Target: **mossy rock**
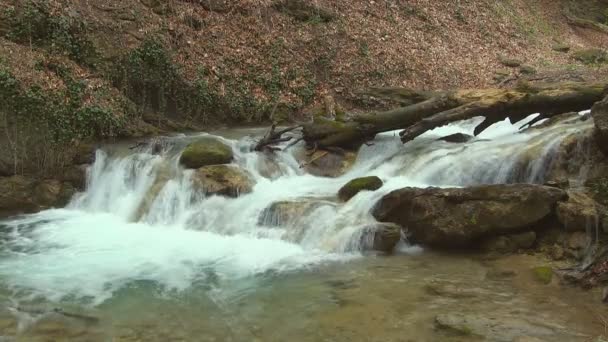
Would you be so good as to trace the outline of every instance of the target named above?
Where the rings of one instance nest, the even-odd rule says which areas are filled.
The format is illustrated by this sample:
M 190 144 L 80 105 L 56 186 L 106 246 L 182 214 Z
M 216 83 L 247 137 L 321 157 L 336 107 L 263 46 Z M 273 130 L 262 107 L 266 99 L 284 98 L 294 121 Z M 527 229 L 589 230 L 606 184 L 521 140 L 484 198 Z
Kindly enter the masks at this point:
M 514 68 L 520 67 L 521 66 L 523 62 L 520 60 L 514 58 L 510 58 L 502 56 L 498 58 L 501 64 L 507 67 Z
M 537 72 L 537 70 L 533 67 L 529 65 L 522 65 L 519 70 L 521 74 L 530 75 L 536 74 Z
M 233 152 L 230 146 L 225 144 L 219 140 L 214 138 L 202 138 L 190 144 L 189 144 L 183 152 L 180 158 L 180 164 L 186 168 L 197 169 L 206 166 L 212 165 L 229 164 L 233 159 Z
M 571 49 L 569 45 L 565 44 L 557 44 L 553 46 L 552 49 L 557 52 L 568 53 L 570 50 Z
M 237 197 L 242 194 L 246 194 L 251 192 L 255 184 L 250 174 L 246 171 L 238 167 L 230 165 L 211 165 L 197 169 L 192 178 L 193 185 L 204 193 L 209 196 L 216 195 L 230 197 Z
M 551 283 L 553 276 L 553 271 L 551 267 L 545 266 L 540 266 L 532 269 L 532 271 L 536 280 L 544 284 L 548 284 Z
M 354 179 L 346 184 L 339 190 L 338 195 L 339 199 L 345 202 L 349 200 L 361 191 L 365 190 L 374 191 L 382 187 L 383 183 L 381 179 L 375 176 L 371 176 L 369 177 L 365 177 Z
M 572 56 L 574 59 L 584 64 L 599 64 L 608 63 L 608 52 L 605 50 L 597 48 L 593 48 L 591 49 L 580 50 L 573 53 Z

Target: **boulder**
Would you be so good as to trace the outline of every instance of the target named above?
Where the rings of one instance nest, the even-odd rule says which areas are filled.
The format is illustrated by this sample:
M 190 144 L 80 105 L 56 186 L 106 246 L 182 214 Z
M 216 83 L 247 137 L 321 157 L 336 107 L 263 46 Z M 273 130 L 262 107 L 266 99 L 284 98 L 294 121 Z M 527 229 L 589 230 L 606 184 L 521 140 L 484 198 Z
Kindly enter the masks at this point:
M 75 165 L 68 167 L 64 169 L 61 175 L 61 180 L 70 183 L 76 190 L 81 191 L 85 190 L 87 181 L 87 173 L 88 165 L 83 164 L 81 165 Z
M 345 202 L 349 200 L 361 191 L 366 190 L 370 191 L 374 191 L 382 187 L 383 183 L 379 177 L 373 176 L 367 177 L 357 178 L 350 181 L 346 184 L 339 190 L 338 195 L 339 199 Z
M 249 174 L 245 171 L 235 166 L 227 165 L 212 165 L 200 168 L 196 170 L 193 176 L 193 185 L 199 188 L 207 195 L 219 195 L 231 197 L 238 197 L 239 195 L 251 192 L 253 187 L 254 183 Z
M 0 178 L 0 217 L 5 217 L 25 213 L 32 213 L 53 207 L 62 207 L 66 205 L 76 190 L 70 184 L 56 180 L 47 180 L 39 181 L 33 178 L 17 175 L 15 176 Z
M 473 136 L 468 134 L 462 133 L 456 133 L 437 139 L 440 141 L 445 141 L 451 143 L 464 143 L 469 141 L 474 138 L 473 137 Z
M 558 203 L 556 211 L 559 222 L 569 231 L 586 231 L 588 227 L 597 227 L 599 224 L 599 219 L 600 215 L 595 200 L 584 193 L 580 191 L 568 191 L 569 200 Z
M 227 145 L 215 138 L 205 137 L 189 144 L 183 151 L 179 161 L 181 165 L 186 168 L 195 169 L 211 165 L 229 164 L 233 159 L 233 152 L 230 146 Z
M 295 152 L 295 157 L 299 162 L 302 168 L 310 174 L 321 177 L 337 177 L 346 173 L 352 166 L 356 160 L 356 153 L 346 151 L 342 153 L 320 150 L 315 151 L 312 155 L 308 156 L 303 148 Z
M 81 144 L 76 146 L 74 150 L 74 155 L 72 159 L 72 163 L 76 165 L 89 164 L 93 164 L 95 160 L 95 156 L 96 150 L 95 146 L 88 144 Z
M 608 96 L 601 101 L 597 102 L 593 105 L 591 110 L 591 114 L 594 120 L 595 126 L 595 134 L 597 143 L 600 149 L 608 156 Z
M 540 266 L 532 269 L 532 273 L 534 276 L 535 280 L 545 285 L 551 283 L 553 276 L 553 271 L 551 267 L 545 266 Z
M 412 242 L 441 247 L 466 247 L 485 237 L 517 233 L 539 227 L 539 223 L 554 213 L 555 207 L 559 201 L 567 199 L 567 195 L 562 189 L 530 184 L 510 184 L 506 185 L 485 185 L 466 188 L 406 188 L 394 191 L 386 195 L 378 202 L 373 210 L 373 214 L 379 221 L 396 223 L 404 227 Z
M 516 252 L 522 249 L 529 249 L 534 246 L 536 239 L 536 233 L 532 231 L 518 234 L 503 235 L 492 237 L 485 239 L 481 242 L 481 248 L 487 252 L 510 253 Z
M 360 246 L 362 250 L 372 250 L 387 253 L 391 253 L 401 238 L 402 227 L 398 225 L 389 223 L 378 223 L 365 228 L 361 237 Z

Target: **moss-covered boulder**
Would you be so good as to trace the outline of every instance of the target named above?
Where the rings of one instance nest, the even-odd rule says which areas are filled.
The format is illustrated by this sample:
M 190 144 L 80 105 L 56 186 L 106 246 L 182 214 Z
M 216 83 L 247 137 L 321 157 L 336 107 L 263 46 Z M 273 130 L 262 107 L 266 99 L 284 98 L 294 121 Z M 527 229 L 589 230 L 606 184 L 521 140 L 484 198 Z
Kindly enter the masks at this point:
M 597 48 L 590 49 L 586 49 L 577 51 L 572 54 L 572 57 L 576 60 L 584 64 L 599 64 L 608 63 L 608 52 L 605 50 Z
M 529 65 L 521 65 L 519 69 L 520 73 L 526 75 L 532 75 L 537 73 L 537 70 L 533 67 Z
M 225 144 L 219 140 L 214 138 L 206 137 L 189 144 L 182 153 L 180 160 L 180 164 L 186 168 L 195 169 L 211 165 L 229 164 L 233 159 L 233 152 L 230 146 Z
M 239 195 L 251 192 L 253 187 L 254 183 L 250 175 L 245 171 L 235 166 L 227 165 L 211 165 L 200 168 L 196 170 L 193 176 L 193 185 L 208 195 L 218 195 L 230 197 L 238 197 Z
M 514 68 L 520 67 L 522 65 L 522 61 L 514 58 L 510 58 L 505 56 L 498 57 L 501 64 L 507 67 Z
M 349 200 L 361 191 L 366 190 L 370 191 L 374 191 L 382 187 L 383 183 L 381 179 L 375 176 L 371 176 L 369 177 L 365 177 L 354 179 L 350 181 L 346 184 L 339 190 L 338 195 L 339 199 L 345 202 Z
M 561 43 L 562 44 L 557 44 L 552 47 L 553 50 L 557 52 L 566 53 L 568 53 L 570 50 L 571 49 L 569 45 Z

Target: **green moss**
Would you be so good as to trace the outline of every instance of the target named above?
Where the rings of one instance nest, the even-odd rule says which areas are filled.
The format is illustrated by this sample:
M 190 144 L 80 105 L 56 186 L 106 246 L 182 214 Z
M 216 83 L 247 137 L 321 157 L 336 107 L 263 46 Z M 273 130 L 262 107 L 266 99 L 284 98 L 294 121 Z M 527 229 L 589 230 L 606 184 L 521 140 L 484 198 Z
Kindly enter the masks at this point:
M 606 50 L 595 48 L 590 49 L 580 50 L 573 53 L 572 57 L 576 60 L 584 64 L 599 64 L 608 63 L 608 53 Z
M 366 190 L 373 191 L 378 189 L 382 187 L 383 183 L 381 179 L 375 176 L 371 176 L 369 177 L 365 177 L 354 179 L 349 182 L 342 187 L 339 191 L 338 196 L 342 201 L 347 201 L 353 197 L 361 191 Z
M 190 144 L 189 144 L 183 152 L 180 158 L 180 164 L 187 168 L 196 169 L 206 166 L 231 163 L 233 157 L 233 153 L 231 148 L 215 138 L 202 138 Z
M 545 266 L 540 266 L 532 269 L 533 274 L 535 277 L 535 279 L 544 284 L 548 284 L 551 283 L 553 276 L 553 271 L 551 267 Z

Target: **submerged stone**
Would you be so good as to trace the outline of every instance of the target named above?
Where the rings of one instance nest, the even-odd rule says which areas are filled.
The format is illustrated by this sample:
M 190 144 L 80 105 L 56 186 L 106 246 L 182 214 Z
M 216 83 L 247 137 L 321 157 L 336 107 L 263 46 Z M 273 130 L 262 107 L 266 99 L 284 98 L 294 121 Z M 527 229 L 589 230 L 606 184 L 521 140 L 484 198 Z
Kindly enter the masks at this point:
M 357 178 L 350 181 L 346 184 L 339 190 L 338 195 L 339 199 L 345 202 L 349 200 L 361 191 L 367 190 L 370 191 L 374 191 L 382 187 L 383 183 L 380 177 L 374 176 L 367 177 Z
M 231 147 L 227 145 L 215 138 L 206 137 L 189 144 L 182 153 L 180 160 L 180 164 L 186 168 L 195 169 L 211 165 L 229 164 L 233 158 L 233 153 Z
M 553 271 L 551 267 L 545 266 L 540 266 L 532 269 L 533 274 L 536 280 L 544 284 L 548 284 L 551 283 L 553 276 Z
M 528 249 L 532 247 L 535 243 L 536 239 L 536 233 L 532 231 L 518 234 L 514 234 L 491 237 L 483 241 L 481 244 L 482 249 L 487 252 L 510 253 L 516 252 L 521 249 Z
M 401 238 L 402 227 L 396 224 L 384 223 L 378 223 L 365 228 L 361 237 L 360 246 L 361 250 L 372 250 L 387 253 L 391 253 Z
M 443 141 L 445 141 L 451 143 L 464 143 L 469 141 L 474 138 L 472 135 L 461 133 L 455 133 L 438 139 L 438 140 Z

